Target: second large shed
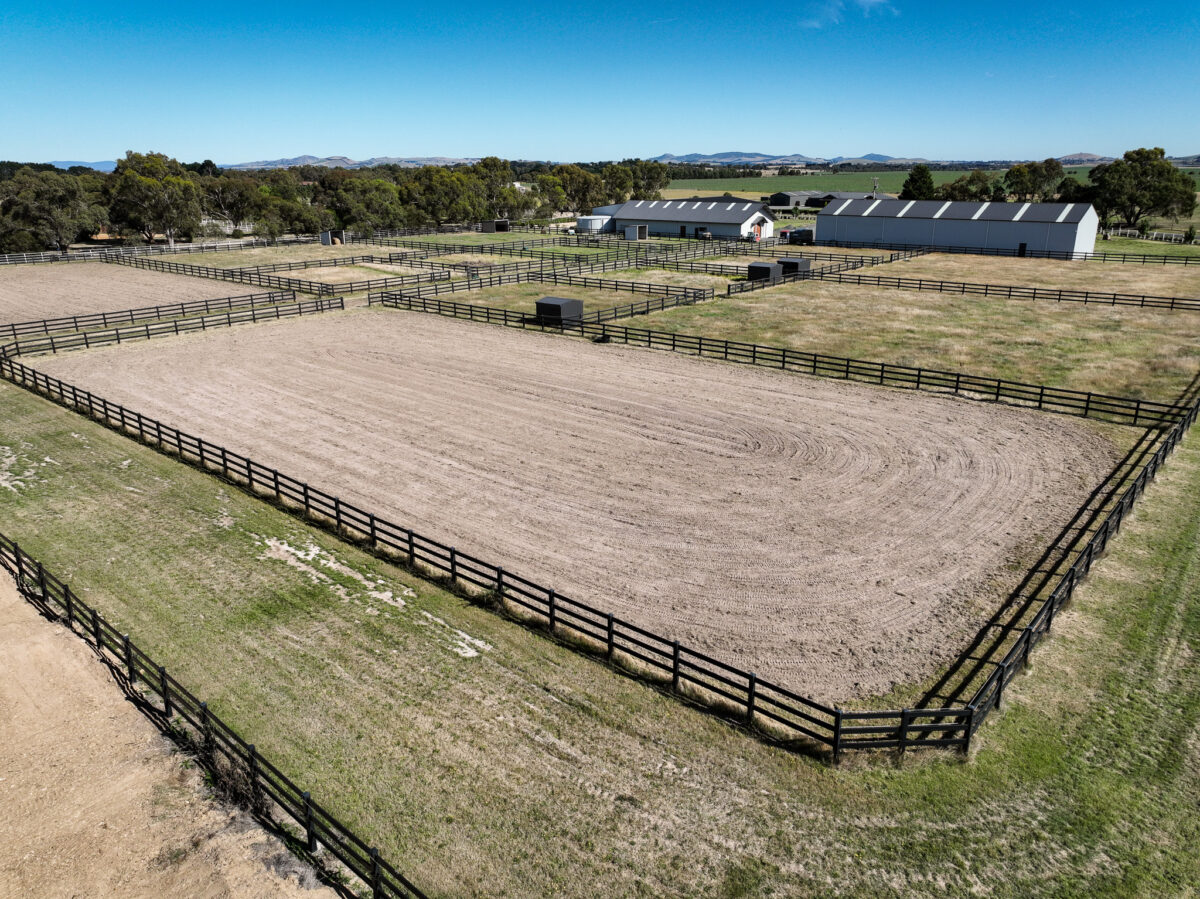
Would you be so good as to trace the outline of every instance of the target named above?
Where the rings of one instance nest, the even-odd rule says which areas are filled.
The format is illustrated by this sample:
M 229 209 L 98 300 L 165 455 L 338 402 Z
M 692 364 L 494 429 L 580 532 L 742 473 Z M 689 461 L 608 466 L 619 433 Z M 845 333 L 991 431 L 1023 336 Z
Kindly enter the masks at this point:
M 1094 251 L 1098 222 L 1097 214 L 1090 204 L 1020 203 L 882 200 L 859 199 L 834 202 L 818 212 L 816 238 L 817 244 L 881 244 L 1010 251 L 1018 255 L 1054 253 L 1074 258 Z

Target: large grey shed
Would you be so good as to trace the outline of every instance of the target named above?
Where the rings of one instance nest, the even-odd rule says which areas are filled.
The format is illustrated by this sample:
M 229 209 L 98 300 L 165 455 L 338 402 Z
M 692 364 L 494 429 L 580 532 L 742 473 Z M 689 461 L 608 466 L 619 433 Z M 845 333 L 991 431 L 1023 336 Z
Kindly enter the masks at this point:
M 965 248 L 998 251 L 1021 256 L 1049 252 L 1076 259 L 1094 250 L 1098 218 L 1091 205 L 1084 203 L 1021 203 L 946 201 L 863 200 L 834 201 L 817 214 L 817 242 L 823 244 L 912 245 L 936 248 Z
M 582 300 L 547 296 L 536 301 L 536 313 L 538 321 L 544 324 L 560 324 L 564 322 L 581 320 L 583 315 L 583 305 Z

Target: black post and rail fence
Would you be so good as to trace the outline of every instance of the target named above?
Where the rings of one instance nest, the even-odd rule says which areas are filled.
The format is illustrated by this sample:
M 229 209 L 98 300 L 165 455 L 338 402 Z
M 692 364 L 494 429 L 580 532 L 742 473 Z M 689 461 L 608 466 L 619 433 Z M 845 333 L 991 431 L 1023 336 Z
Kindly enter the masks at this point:
M 752 344 L 673 332 L 629 328 L 583 320 L 559 324 L 545 322 L 532 315 L 499 308 L 453 302 L 415 293 L 383 292 L 370 295 L 369 304 L 465 319 L 477 322 L 580 336 L 600 342 L 618 342 L 643 347 L 842 380 L 851 380 L 883 386 L 951 394 L 980 401 L 1003 402 L 1058 413 L 1142 427 L 1169 428 L 1188 412 L 1188 407 L 1140 399 L 1085 392 L 948 371 L 904 366 L 801 351 L 776 346 Z
M 850 750 L 938 748 L 964 751 L 988 712 L 999 705 L 1004 687 L 1024 665 L 1032 648 L 1049 629 L 1056 614 L 1115 533 L 1134 502 L 1196 419 L 1198 407 L 1154 405 L 1153 412 L 1127 399 L 1116 405 L 1127 424 L 1156 424 L 1164 429 L 1156 450 L 1045 599 L 1036 615 L 969 703 L 942 708 L 912 708 L 878 711 L 847 710 L 821 703 L 582 602 L 370 512 L 268 466 L 32 369 L 16 360 L 17 345 L 0 346 L 0 376 L 223 479 L 393 561 L 442 576 L 449 586 L 505 610 L 527 625 L 548 630 L 578 650 L 597 657 L 754 728 L 769 738 L 797 748 L 828 753 L 835 761 Z M 503 315 L 507 324 L 526 317 L 506 311 L 465 305 L 470 315 Z M 1073 394 L 1071 403 L 1096 403 L 1093 394 Z M 786 351 L 716 342 L 720 344 L 779 354 Z M 788 368 L 789 355 L 776 356 L 774 367 Z M 588 330 L 592 325 L 568 325 L 552 330 Z M 1072 392 L 1051 392 L 1056 403 Z M 386 305 L 408 308 L 401 301 L 388 299 Z M 663 340 L 679 340 L 679 335 L 663 334 Z M 415 304 L 440 302 L 414 299 Z
M 296 291 L 287 290 L 191 301 L 163 305 L 22 322 L 0 325 L 0 338 L 17 338 L 35 334 L 55 334 L 114 327 L 118 325 L 161 320 L 279 304 L 297 300 Z
M 10 572 L 21 594 L 92 645 L 125 682 L 126 687 L 157 703 L 156 713 L 166 724 L 166 730 L 184 747 L 195 751 L 196 758 L 216 780 L 236 784 L 241 800 L 259 814 L 275 822 L 290 819 L 299 829 L 308 854 L 314 855 L 321 849 L 334 857 L 369 888 L 374 899 L 421 899 L 425 895 L 371 846 L 315 800 L 182 683 L 177 680 L 129 636 L 80 598 L 72 589 L 5 535 L 0 533 L 0 567 Z

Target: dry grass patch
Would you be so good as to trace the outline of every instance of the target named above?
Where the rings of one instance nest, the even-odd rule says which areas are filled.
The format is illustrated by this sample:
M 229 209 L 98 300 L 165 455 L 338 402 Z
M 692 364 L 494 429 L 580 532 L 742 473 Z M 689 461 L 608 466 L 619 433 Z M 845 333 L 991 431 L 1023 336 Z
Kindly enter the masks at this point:
M 1190 313 L 946 295 L 810 281 L 782 286 L 657 313 L 638 320 L 637 327 L 701 335 L 915 367 L 949 370 L 1099 393 L 1168 401 L 1179 395 L 1200 366 L 1200 316 Z
M 1040 287 L 1054 289 L 1071 289 L 1159 296 L 1200 297 L 1200 266 L 1150 265 L 938 254 L 931 254 L 862 273 L 883 276 Z

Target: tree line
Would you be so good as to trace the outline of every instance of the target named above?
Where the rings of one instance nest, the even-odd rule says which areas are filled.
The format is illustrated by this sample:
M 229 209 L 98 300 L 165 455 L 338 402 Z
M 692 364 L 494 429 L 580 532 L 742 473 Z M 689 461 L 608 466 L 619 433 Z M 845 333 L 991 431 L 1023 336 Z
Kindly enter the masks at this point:
M 1108 225 L 1122 224 L 1132 228 L 1144 228 L 1151 217 L 1177 219 L 1190 217 L 1195 211 L 1197 185 L 1192 176 L 1170 162 L 1162 148 L 1142 148 L 1125 152 L 1121 159 L 1092 167 L 1085 183 L 1066 173 L 1057 159 L 1013 165 L 1003 173 L 993 174 L 977 169 L 951 182 L 935 187 L 930 169 L 922 164 L 914 166 L 902 188 L 899 199 L 1010 202 L 1055 202 L 1088 203 L 1094 206 L 1102 223 Z
M 129 151 L 109 174 L 82 167 L 60 170 L 51 165 L 0 162 L 0 253 L 66 250 L 67 246 L 103 232 L 132 242 L 220 237 L 244 228 L 270 240 L 284 233 L 313 234 L 335 227 L 359 231 L 423 227 L 496 218 L 543 221 L 559 214 L 584 213 L 597 206 L 637 199 L 658 199 L 672 176 L 666 164 L 635 159 L 590 165 L 511 162 L 490 156 L 472 165 L 408 168 L 392 165 L 354 170 L 308 166 L 262 171 L 224 171 L 210 161 L 182 163 L 161 153 Z

